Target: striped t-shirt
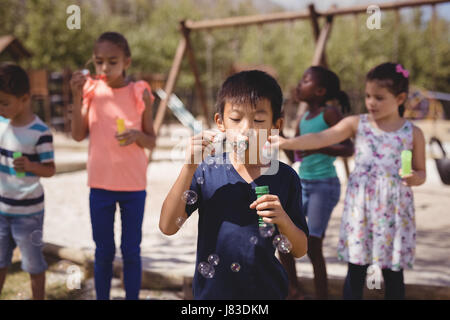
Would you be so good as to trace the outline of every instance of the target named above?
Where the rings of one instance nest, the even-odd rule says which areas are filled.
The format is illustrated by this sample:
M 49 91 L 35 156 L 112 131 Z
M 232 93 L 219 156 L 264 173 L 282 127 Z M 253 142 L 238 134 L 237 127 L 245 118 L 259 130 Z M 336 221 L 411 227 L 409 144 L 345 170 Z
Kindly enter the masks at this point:
M 53 141 L 53 137 L 51 132 L 38 116 L 35 116 L 35 120 L 26 126 L 18 127 L 11 125 L 9 120 L 0 116 L 0 214 L 4 216 L 9 216 L 14 217 L 35 215 L 44 213 L 44 191 L 40 181 L 40 177 L 26 171 L 23 177 L 15 171 L 13 163 L 14 157 L 14 153 L 19 152 L 26 157 L 32 162 L 49 163 L 54 161 Z

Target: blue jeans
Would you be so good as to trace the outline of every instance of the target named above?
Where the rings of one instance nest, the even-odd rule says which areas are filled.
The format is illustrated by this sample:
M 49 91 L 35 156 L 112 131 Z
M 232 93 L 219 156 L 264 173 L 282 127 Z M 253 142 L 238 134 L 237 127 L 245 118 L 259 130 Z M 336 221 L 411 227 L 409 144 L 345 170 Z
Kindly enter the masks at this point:
M 109 300 L 110 296 L 111 281 L 113 274 L 113 263 L 116 249 L 114 238 L 114 220 L 116 208 L 116 203 L 118 203 L 120 208 L 122 227 L 121 242 L 121 249 L 123 261 L 123 270 L 124 284 L 127 300 L 138 300 L 141 283 L 141 277 L 142 269 L 140 251 L 140 246 L 142 235 L 142 226 L 146 196 L 146 191 L 128 192 L 111 191 L 92 188 L 90 192 L 90 209 L 93 237 L 94 241 L 96 245 L 94 271 L 96 294 L 98 300 Z
M 309 230 L 309 235 L 319 238 L 322 238 L 325 234 L 332 212 L 339 200 L 340 194 L 340 182 L 338 178 L 334 177 L 335 178 L 313 179 L 301 179 L 302 191 L 302 210 L 307 218 L 307 222 Z
M 0 215 L 0 268 L 8 267 L 11 263 L 13 251 L 17 245 L 20 250 L 22 258 L 21 266 L 24 271 L 33 274 L 40 274 L 46 270 L 48 266 L 43 255 L 42 249 L 43 245 L 42 238 L 42 234 L 44 214 L 37 214 L 39 215 L 11 217 Z

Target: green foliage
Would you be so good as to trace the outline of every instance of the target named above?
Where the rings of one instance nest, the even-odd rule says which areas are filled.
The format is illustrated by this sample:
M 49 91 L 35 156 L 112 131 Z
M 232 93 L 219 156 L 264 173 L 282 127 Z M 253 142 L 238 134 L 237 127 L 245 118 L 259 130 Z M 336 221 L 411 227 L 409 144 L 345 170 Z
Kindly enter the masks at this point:
M 103 32 L 112 30 L 124 33 L 130 44 L 133 62 L 129 74 L 154 73 L 168 74 L 180 37 L 179 22 L 186 19 L 199 20 L 258 14 L 253 0 L 230 1 L 226 0 L 100 0 L 96 1 L 78 0 L 29 0 L 25 1 L 3 0 L 0 15 L 0 34 L 14 34 L 33 55 L 32 59 L 21 62 L 28 68 L 46 68 L 50 70 L 75 69 L 82 68 L 91 56 L 94 41 Z M 450 92 L 450 55 L 449 22 L 439 17 L 432 26 L 431 20 L 424 22 L 419 9 L 401 11 L 399 20 L 393 12 L 382 13 L 381 30 L 370 30 L 365 26 L 368 15 L 346 16 L 335 17 L 330 38 L 327 45 L 327 63 L 341 78 L 342 88 L 352 96 L 353 104 L 361 108 L 365 74 L 370 68 L 383 61 L 399 61 L 411 72 L 411 83 L 433 90 Z M 247 64 L 267 64 L 277 71 L 279 81 L 288 96 L 290 89 L 295 86 L 312 60 L 314 45 L 310 20 L 195 32 L 191 32 L 191 41 L 202 80 L 212 95 L 227 75 L 233 62 Z M 67 15 L 66 7 L 77 3 L 81 8 L 81 30 L 69 30 L 66 26 Z M 188 64 L 184 60 L 176 89 L 192 91 L 194 80 Z M 0 60 L 8 59 L 7 55 L 1 55 Z

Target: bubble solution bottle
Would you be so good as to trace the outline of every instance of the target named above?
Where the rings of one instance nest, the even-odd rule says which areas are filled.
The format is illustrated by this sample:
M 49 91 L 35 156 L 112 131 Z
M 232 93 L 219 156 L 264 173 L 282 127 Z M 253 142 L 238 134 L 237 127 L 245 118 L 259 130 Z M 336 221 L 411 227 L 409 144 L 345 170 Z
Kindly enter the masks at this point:
M 402 175 L 405 176 L 405 175 L 409 175 L 411 174 L 412 160 L 412 152 L 409 150 L 403 150 L 401 154 L 401 155 Z
M 274 224 L 264 222 L 262 217 L 260 216 L 259 215 L 258 221 L 259 231 L 260 235 L 264 238 L 270 237 L 274 234 L 275 230 L 275 228 Z M 259 187 L 255 187 L 255 192 L 257 196 L 257 198 L 259 198 L 266 194 L 269 194 L 269 187 L 267 186 L 257 186 Z
M 121 134 L 125 132 L 126 130 L 125 122 L 124 119 L 118 118 L 117 120 L 116 118 L 117 132 L 119 134 Z M 121 145 L 125 143 L 125 140 L 121 139 L 123 140 L 119 140 L 119 142 Z
M 20 152 L 14 152 L 13 155 L 13 159 L 16 159 L 22 157 L 22 153 Z M 25 172 L 21 172 L 17 171 L 16 174 L 17 177 L 25 177 Z

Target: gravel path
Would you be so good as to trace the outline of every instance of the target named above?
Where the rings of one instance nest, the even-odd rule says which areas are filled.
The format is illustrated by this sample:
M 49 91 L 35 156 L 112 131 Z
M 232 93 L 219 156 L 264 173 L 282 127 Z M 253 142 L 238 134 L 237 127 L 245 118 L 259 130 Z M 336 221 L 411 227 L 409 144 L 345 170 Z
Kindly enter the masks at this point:
M 148 180 L 146 209 L 144 218 L 142 247 L 143 267 L 148 270 L 179 275 L 192 276 L 195 268 L 195 260 L 198 216 L 194 213 L 186 222 L 177 234 L 169 237 L 162 234 L 159 230 L 158 225 L 161 206 L 166 195 L 181 169 L 182 161 L 156 161 L 151 163 L 148 169 Z M 417 236 L 416 262 L 414 269 L 405 271 L 405 282 L 409 283 L 450 286 L 450 217 L 449 213 L 450 203 L 450 187 L 442 184 L 437 175 L 434 163 L 431 159 L 427 161 L 428 181 L 422 186 L 414 188 L 416 212 Z M 57 175 L 49 179 L 42 179 L 46 196 L 46 213 L 44 225 L 44 241 L 68 247 L 80 248 L 91 251 L 95 248 L 92 239 L 89 211 L 87 179 L 85 170 Z M 336 251 L 346 180 L 342 161 L 336 161 L 338 172 L 343 188 L 340 201 L 334 211 L 328 228 L 324 246 L 328 272 L 330 277 L 344 277 L 347 265 L 337 260 Z M 56 147 L 56 161 L 63 162 L 72 159 L 82 160 L 86 158 L 86 151 L 82 149 L 63 149 Z M 313 277 L 312 267 L 307 256 L 297 260 L 299 277 Z M 116 212 L 115 234 L 116 246 L 120 247 L 120 214 Z M 120 248 L 116 257 L 120 258 Z M 163 158 L 160 153 L 158 157 Z

